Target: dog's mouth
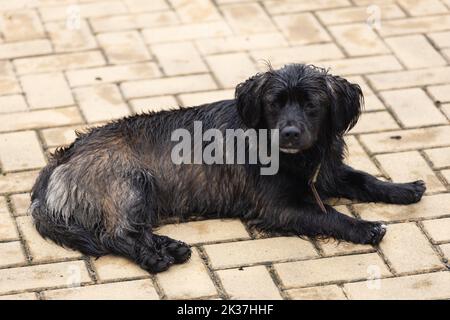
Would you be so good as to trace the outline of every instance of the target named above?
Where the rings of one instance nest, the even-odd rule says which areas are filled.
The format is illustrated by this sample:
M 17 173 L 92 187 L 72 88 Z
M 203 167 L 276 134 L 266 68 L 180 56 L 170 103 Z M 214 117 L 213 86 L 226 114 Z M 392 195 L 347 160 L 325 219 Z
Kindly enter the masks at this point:
M 292 148 L 281 148 L 280 146 L 280 151 L 284 153 L 293 154 L 299 153 L 300 151 L 300 149 Z

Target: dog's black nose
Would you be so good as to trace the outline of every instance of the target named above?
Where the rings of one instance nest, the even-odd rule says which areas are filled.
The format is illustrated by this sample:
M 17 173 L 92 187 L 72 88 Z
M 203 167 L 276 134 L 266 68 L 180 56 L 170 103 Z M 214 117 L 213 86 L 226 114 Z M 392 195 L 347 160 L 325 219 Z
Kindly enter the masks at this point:
M 282 139 L 287 142 L 297 142 L 300 138 L 301 133 L 299 128 L 298 128 L 294 126 L 287 126 L 282 129 L 280 133 Z

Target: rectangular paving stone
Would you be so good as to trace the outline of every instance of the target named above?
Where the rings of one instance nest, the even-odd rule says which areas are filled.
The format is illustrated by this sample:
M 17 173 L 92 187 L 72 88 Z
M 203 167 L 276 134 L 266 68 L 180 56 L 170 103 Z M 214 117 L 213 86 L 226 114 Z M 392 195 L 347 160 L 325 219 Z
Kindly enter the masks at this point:
M 222 100 L 234 99 L 235 90 L 231 89 L 225 90 L 219 90 L 202 92 L 194 93 L 188 93 L 179 95 L 179 99 L 181 100 L 183 106 L 198 106 L 203 104 L 210 103 Z
M 145 12 L 149 12 L 168 9 L 169 7 L 166 1 L 162 0 L 152 0 L 151 2 L 146 0 L 124 0 L 124 2 L 128 10 L 133 13 Z
M 400 205 L 388 204 L 374 203 L 354 204 L 353 206 L 355 210 L 363 219 L 377 221 L 375 220 L 390 221 L 396 221 L 413 220 L 421 218 L 432 218 L 450 214 L 450 194 L 438 194 L 436 195 L 424 196 L 419 203 L 408 205 Z
M 4 213 L 6 214 L 0 214 L 0 241 L 10 241 L 19 240 L 19 235 L 13 219 L 8 213 Z M 0 184 L 1 186 L 1 181 Z
M 435 100 L 435 101 L 446 102 L 450 101 L 450 84 L 446 84 L 448 85 L 444 85 L 432 86 L 428 87 L 427 90 Z
M 4 197 L 0 197 L 0 214 L 9 214 L 9 211 L 7 205 L 6 198 Z
M 10 242 L 0 243 L 0 267 L 3 268 L 12 266 L 26 263 L 26 258 L 23 252 L 22 247 L 20 241 Z M 2 298 L 0 295 L 0 301 Z
M 31 216 L 24 216 L 15 218 L 30 252 L 33 262 L 40 262 L 38 263 L 60 260 L 79 258 L 83 257 L 80 252 L 64 248 L 56 244 L 49 239 L 44 239 L 37 231 L 33 224 Z
M 344 289 L 350 299 L 367 300 L 397 300 L 401 299 L 406 300 L 427 299 L 448 299 L 450 296 L 450 272 L 436 272 L 432 273 L 391 278 L 385 279 L 381 279 L 379 289 L 374 289 L 367 286 L 367 283 L 363 282 L 344 284 Z
M 417 272 L 443 268 L 443 266 L 439 258 L 433 250 L 431 245 L 418 227 L 413 223 L 403 223 L 399 224 L 393 224 L 389 225 L 385 236 L 380 244 L 381 249 L 391 265 L 397 273 Z
M 380 92 L 386 104 L 397 116 L 402 123 L 407 127 L 422 126 L 436 124 L 444 124 L 448 122 L 439 110 L 434 105 L 432 101 L 421 88 L 412 88 L 406 89 L 387 91 Z M 424 114 L 428 115 L 425 117 L 422 115 Z
M 436 127 L 431 127 L 423 129 L 416 129 L 388 132 L 382 133 L 364 134 L 360 136 L 362 142 L 372 153 L 389 152 L 395 152 L 416 149 L 438 147 L 450 145 L 450 127 L 446 126 L 438 126 Z
M 255 266 L 245 268 L 222 270 L 216 272 L 224 288 L 230 299 L 244 300 L 249 299 L 277 300 L 282 299 L 280 294 L 267 269 L 263 266 Z
M 57 71 L 92 67 L 105 65 L 105 60 L 100 51 L 88 51 L 84 52 L 67 53 L 50 55 L 35 57 L 16 59 L 13 62 L 16 68 L 18 74 L 25 74 L 45 72 Z
M 27 110 L 27 104 L 23 96 L 24 95 L 16 94 L 15 95 L 1 96 L 0 97 L 0 114 L 3 113 L 7 113 L 18 112 Z
M 326 285 L 328 286 L 311 287 L 309 288 L 293 289 L 285 291 L 291 299 L 296 300 L 345 300 L 347 299 L 341 288 L 335 285 Z
M 0 132 L 34 129 L 57 126 L 76 124 L 82 123 L 83 121 L 77 108 L 75 107 L 66 107 L 68 108 L 63 108 L 33 111 L 29 112 L 24 112 L 4 114 L 0 114 Z
M 6 61 L 0 61 L 0 70 L 3 74 L 0 74 L 0 94 L 3 95 L 9 94 L 20 93 L 21 89 L 19 84 L 15 76 L 14 75 L 10 75 L 3 73 L 4 67 L 3 69 L 4 63 L 2 62 L 8 62 Z M 7 107 L 3 106 L 1 110 L 7 110 Z
M 380 30 L 380 33 L 382 37 L 390 36 L 407 34 L 420 33 L 433 32 L 438 31 L 442 31 L 446 30 L 450 28 L 450 15 L 436 15 L 438 16 L 426 17 L 408 18 L 384 21 L 383 26 Z
M 36 293 L 19 293 L 21 294 L 6 295 L 2 295 L 0 296 L 0 300 L 38 300 Z
M 171 11 L 162 11 L 160 12 L 148 13 L 132 14 L 108 16 L 96 18 L 92 18 L 89 20 L 92 27 L 93 31 L 97 33 L 102 32 L 120 31 L 132 29 L 147 28 L 159 27 L 178 24 L 179 20 L 175 13 Z
M 0 162 L 4 172 L 39 168 L 44 167 L 46 163 L 38 138 L 35 132 L 31 131 L 22 131 L 24 132 L 5 133 L 0 135 Z
M 211 22 L 184 25 L 178 26 L 169 26 L 158 28 L 147 28 L 142 30 L 142 34 L 146 43 L 153 44 L 153 43 L 170 42 L 192 40 L 204 38 L 211 38 L 227 36 L 232 34 L 230 27 L 223 21 Z
M 0 59 L 9 59 L 30 56 L 38 55 L 47 54 L 52 52 L 52 48 L 50 42 L 45 39 L 41 39 L 37 40 L 33 40 L 17 42 L 12 42 L 0 44 Z
M 448 244 L 444 244 L 439 246 L 439 247 L 441 250 L 445 258 L 448 260 L 450 259 L 450 243 Z
M 446 104 L 445 104 L 441 106 L 441 110 L 442 110 L 449 120 L 450 120 L 450 103 Z
M 351 129 L 350 133 L 356 134 L 360 133 L 364 133 L 378 131 L 386 131 L 391 130 L 400 129 L 399 125 L 397 124 L 395 120 L 388 112 L 384 111 L 377 112 L 363 113 L 360 117 L 355 127 Z
M 74 288 L 44 291 L 42 294 L 46 300 L 158 300 L 158 295 L 151 280 L 138 280 L 136 281 L 129 281 L 112 283 L 86 286 Z
M 416 180 L 421 180 L 425 181 L 427 188 L 427 192 L 445 191 L 446 189 L 439 180 L 423 158 L 417 151 L 410 151 L 408 152 L 404 152 L 378 155 L 376 158 L 387 173 L 391 177 L 393 181 L 398 183 L 415 181 Z
M 334 8 L 345 7 L 350 5 L 349 1 L 345 0 L 314 0 L 292 1 L 281 1 L 273 0 L 271 1 L 265 1 L 264 4 L 270 14 L 276 14 L 289 13 L 303 11 L 309 11 L 323 9 Z
M 241 3 L 224 6 L 221 6 L 221 10 L 226 20 L 236 34 L 248 34 L 269 32 L 276 31 L 276 29 L 269 17 L 258 3 Z
M 55 52 L 82 51 L 97 48 L 97 43 L 94 36 L 92 34 L 89 26 L 85 20 L 81 18 L 78 28 L 68 28 L 66 20 L 61 21 L 49 22 L 44 25 L 48 33 L 48 36 L 52 41 Z
M 74 141 L 76 137 L 75 131 L 78 130 L 82 131 L 83 129 L 88 128 L 85 126 L 74 126 L 70 127 L 62 127 L 45 129 L 41 131 L 41 135 L 43 138 L 47 147 L 56 147 L 66 145 L 68 145 Z
M 427 220 L 422 222 L 426 231 L 431 237 L 434 242 L 443 242 L 450 241 L 450 218 L 441 218 L 443 219 L 439 219 Z
M 10 173 L 4 175 L 0 175 L 0 194 L 9 193 L 27 192 L 31 190 L 31 188 L 34 183 L 39 171 L 29 171 L 25 172 Z
M 249 35 L 233 36 L 208 39 L 200 39 L 195 41 L 196 46 L 201 53 L 205 55 L 217 54 L 230 52 L 271 48 L 278 48 L 287 46 L 287 42 L 281 34 L 273 32 L 275 33 L 253 34 Z
M 410 14 L 413 16 L 430 15 L 438 14 L 447 13 L 448 11 L 443 3 L 438 0 L 399 0 L 399 4 Z
M 449 48 L 450 46 L 450 31 L 446 31 L 442 32 L 437 32 L 427 33 L 427 35 L 433 42 L 437 47 L 442 48 Z
M 238 84 L 253 75 L 257 73 L 258 71 L 254 64 L 250 59 L 247 54 L 243 53 L 235 53 L 231 54 L 227 54 L 210 56 L 206 57 L 207 62 L 213 72 L 223 88 L 234 88 Z
M 301 14 L 296 14 L 276 16 L 273 19 L 282 32 L 291 44 L 307 44 L 314 43 L 331 41 L 331 39 L 327 32 L 319 23 L 312 13 L 299 13 Z M 303 30 L 300 33 L 299 30 Z
M 77 88 L 73 91 L 81 109 L 88 122 L 108 121 L 108 120 L 120 118 L 129 114 L 129 110 L 126 104 L 122 99 L 121 95 L 117 86 L 112 84 L 105 84 L 92 87 Z
M 368 19 L 367 6 L 361 6 L 359 7 L 352 7 L 319 11 L 315 12 L 319 19 L 327 25 L 339 24 L 355 22 L 364 22 Z M 381 4 L 377 5 L 382 13 L 383 20 L 388 19 L 405 17 L 405 15 L 401 9 L 397 5 L 393 4 Z
M 108 256 L 103 256 L 97 259 L 91 259 L 95 271 L 100 281 L 104 281 L 120 279 L 141 278 L 149 278 L 149 273 L 141 268 L 136 264 L 132 261 L 122 257 L 107 255 Z
M 26 215 L 29 207 L 30 205 L 30 199 L 31 197 L 29 193 L 22 193 L 20 194 L 16 194 L 10 195 L 11 203 L 14 213 L 15 216 L 19 216 Z
M 99 2 L 83 3 L 77 5 L 82 16 L 87 18 L 125 13 L 127 12 L 127 9 L 123 3 L 119 1 L 103 1 Z M 41 16 L 44 21 L 61 20 L 66 19 L 67 13 L 67 5 L 58 6 L 42 7 L 40 9 Z
M 266 263 L 276 261 L 291 259 L 302 259 L 314 257 L 318 256 L 310 242 L 296 237 L 280 237 L 276 238 L 261 239 L 209 245 L 203 246 L 211 262 L 212 268 L 216 269 L 232 267 L 257 263 Z M 242 255 L 243 251 L 247 254 Z
M 183 264 L 175 265 L 165 272 L 157 274 L 156 278 L 158 283 L 166 295 L 168 299 L 187 299 L 198 298 L 217 295 L 217 292 L 213 283 L 202 260 L 195 249 L 193 249 L 192 255 L 189 261 Z
M 180 240 L 190 244 L 195 244 L 229 240 L 245 239 L 249 239 L 250 237 L 241 221 L 228 219 L 227 220 L 217 219 L 211 219 L 213 220 L 198 221 L 176 224 L 172 224 L 164 225 L 158 229 L 157 233 L 171 237 L 177 240 Z
M 395 56 L 389 55 L 378 55 L 380 56 L 366 57 L 362 57 L 345 59 L 325 61 L 317 62 L 316 65 L 326 68 L 330 68 L 330 73 L 338 75 L 347 75 L 362 74 L 391 71 L 401 70 L 402 68 Z
M 100 45 L 103 49 L 110 63 L 115 64 L 138 62 L 148 60 L 151 58 L 150 54 L 141 38 L 140 34 L 136 31 L 125 31 L 123 32 L 105 33 L 97 34 L 97 39 Z
M 395 89 L 416 86 L 422 86 L 450 82 L 450 67 L 441 67 L 439 68 L 430 68 L 419 70 L 413 70 L 380 74 L 368 75 L 368 79 L 377 90 Z
M 371 270 L 377 269 L 380 276 L 388 276 L 390 273 L 381 258 L 375 253 L 367 253 L 369 254 L 352 255 L 294 262 L 275 264 L 274 267 L 280 278 L 284 288 L 300 287 L 305 286 L 312 286 L 322 283 L 348 281 L 362 279 L 369 279 L 371 275 Z
M 219 20 L 221 17 L 216 8 L 214 4 L 209 0 L 169 0 L 173 8 L 180 18 L 183 23 L 188 23 L 205 22 L 210 21 Z
M 153 78 L 160 77 L 161 73 L 155 63 L 138 63 L 136 64 L 122 65 L 93 68 L 74 70 L 67 71 L 66 73 L 70 86 L 73 87 L 88 85 L 93 85 L 105 83 L 120 82 L 130 80 L 135 80 L 147 78 Z
M 199 75 L 183 76 L 160 79 L 149 80 L 131 81 L 125 82 L 121 84 L 121 88 L 124 94 L 127 98 L 133 98 L 149 96 L 157 96 L 169 94 L 176 94 L 199 91 L 217 89 L 217 87 L 213 79 L 210 75 L 206 74 L 204 75 Z
M 62 73 L 42 73 L 44 74 L 28 75 L 22 76 L 20 79 L 22 85 L 28 101 L 32 109 L 45 108 L 59 107 L 73 105 L 74 101 L 68 85 Z M 52 90 L 47 87 L 51 84 Z
M 176 99 L 172 96 L 159 96 L 161 97 L 143 98 L 133 99 L 129 101 L 132 109 L 135 113 L 150 112 L 155 112 L 168 109 L 175 108 L 179 105 Z
M 408 69 L 442 66 L 446 64 L 445 60 L 439 54 L 431 45 L 423 35 L 412 35 L 410 36 L 394 37 L 385 39 L 387 44 L 401 62 L 403 62 Z
M 341 50 L 333 43 L 328 43 L 326 44 L 319 44 L 303 46 L 298 46 L 286 48 L 280 48 L 256 50 L 252 50 L 250 53 L 255 61 L 265 60 L 269 61 L 275 67 L 280 67 L 293 61 L 307 63 L 311 61 L 318 61 L 339 58 L 343 58 L 344 56 Z
M 434 168 L 441 168 L 445 167 L 450 166 L 450 147 L 443 147 L 445 148 L 440 148 L 430 149 L 424 150 L 424 152 L 428 158 L 429 159 L 430 159 Z
M 178 43 L 158 44 L 152 45 L 151 49 L 153 53 L 157 58 L 159 63 L 163 69 L 165 74 L 169 76 L 196 73 L 203 73 L 208 72 L 208 69 L 194 46 L 191 42 L 176 42 Z
M 40 289 L 50 287 L 61 287 L 87 283 L 91 281 L 88 274 L 86 267 L 83 261 L 74 261 L 68 262 L 31 266 L 17 268 L 3 269 L 0 270 L 0 293 L 11 293 L 24 290 L 29 290 Z
M 385 54 L 390 53 L 390 50 L 385 46 L 383 42 L 374 31 L 365 24 L 358 23 L 356 24 L 351 24 L 329 27 L 329 31 L 333 34 L 336 40 L 347 52 L 351 56 Z
M 8 41 L 18 41 L 42 38 L 46 37 L 45 36 L 44 29 L 37 13 L 35 10 L 15 10 L 13 11 L 8 11 L 7 17 L 1 19 L 2 27 L 2 33 L 4 38 Z
M 373 175 L 380 175 L 380 172 L 376 166 L 368 156 L 364 150 L 354 136 L 349 135 L 345 137 L 345 141 L 347 145 L 349 150 L 348 155 L 345 160 L 345 163 L 358 170 L 361 170 L 369 173 Z

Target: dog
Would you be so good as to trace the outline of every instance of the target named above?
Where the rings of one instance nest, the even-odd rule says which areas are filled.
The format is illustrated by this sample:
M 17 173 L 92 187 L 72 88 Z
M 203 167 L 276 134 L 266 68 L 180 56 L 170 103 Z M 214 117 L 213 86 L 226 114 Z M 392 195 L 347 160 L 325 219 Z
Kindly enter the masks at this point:
M 47 166 L 40 173 L 32 190 L 30 211 L 37 229 L 41 235 L 63 246 L 78 250 L 84 254 L 97 257 L 108 254 L 123 256 L 133 260 L 150 273 L 162 272 L 174 264 L 183 263 L 189 259 L 191 252 L 187 244 L 152 232 L 169 218 L 185 220 L 193 216 L 208 218 L 240 218 L 252 227 L 280 234 L 295 235 L 313 238 L 333 238 L 355 243 L 378 245 L 387 231 L 382 222 L 361 220 L 340 213 L 332 207 L 321 202 L 328 198 L 346 198 L 363 202 L 382 202 L 396 204 L 408 204 L 418 202 L 426 189 L 423 180 L 407 183 L 394 183 L 380 180 L 364 172 L 353 169 L 343 162 L 346 151 L 343 135 L 355 125 L 363 107 L 363 95 L 359 86 L 318 67 L 302 64 L 289 64 L 277 70 L 271 68 L 250 78 L 236 87 L 235 99 L 220 101 L 195 107 L 135 115 L 80 133 L 70 146 L 56 149 Z M 217 129 L 223 132 L 227 129 L 270 129 L 279 132 L 279 171 L 272 175 L 260 175 L 261 163 L 228 165 L 186 164 L 174 164 L 171 160 L 171 151 L 175 144 L 171 139 L 171 133 L 181 127 L 192 133 L 194 121 L 201 121 L 205 129 Z

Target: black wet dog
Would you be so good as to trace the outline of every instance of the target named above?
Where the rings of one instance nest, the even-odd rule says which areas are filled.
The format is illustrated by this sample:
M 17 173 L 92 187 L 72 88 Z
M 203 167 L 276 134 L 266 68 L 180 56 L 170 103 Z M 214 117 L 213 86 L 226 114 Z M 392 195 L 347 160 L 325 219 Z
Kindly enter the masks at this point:
M 185 262 L 190 256 L 190 248 L 184 243 L 152 233 L 152 229 L 167 218 L 200 215 L 207 217 L 238 217 L 261 229 L 313 237 L 332 237 L 356 243 L 378 244 L 386 232 L 382 223 L 359 220 L 342 214 L 329 206 L 325 206 L 326 213 L 321 212 L 320 201 L 314 197 L 310 183 L 314 175 L 319 173 L 315 185 L 321 198 L 342 197 L 358 200 L 404 204 L 418 202 L 426 189 L 422 181 L 399 184 L 381 181 L 366 173 L 352 169 L 343 163 L 345 144 L 342 135 L 356 123 L 361 110 L 362 96 L 360 87 L 314 66 L 294 64 L 256 75 L 237 87 L 235 100 L 221 101 L 197 107 L 129 117 L 79 135 L 75 142 L 68 147 L 56 151 L 47 167 L 43 169 L 32 191 L 31 213 L 40 234 L 60 244 L 94 256 L 111 253 L 131 258 L 143 268 L 151 272 L 165 271 L 171 264 Z M 171 133 L 180 127 L 192 131 L 194 121 L 202 121 L 204 129 L 216 128 L 220 130 L 258 128 L 279 129 L 280 137 L 279 172 L 274 175 L 260 175 L 260 164 L 223 165 L 174 164 L 171 160 L 171 151 L 175 143 L 171 141 Z

